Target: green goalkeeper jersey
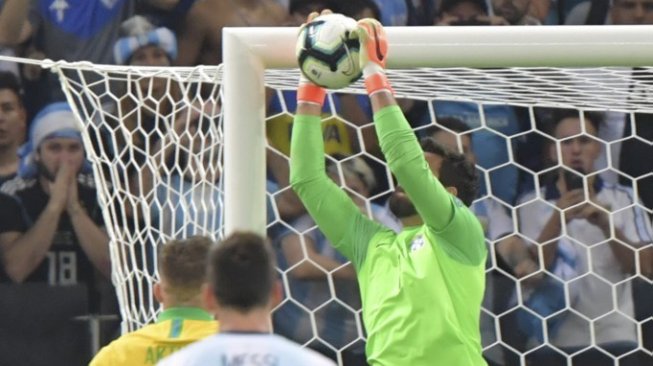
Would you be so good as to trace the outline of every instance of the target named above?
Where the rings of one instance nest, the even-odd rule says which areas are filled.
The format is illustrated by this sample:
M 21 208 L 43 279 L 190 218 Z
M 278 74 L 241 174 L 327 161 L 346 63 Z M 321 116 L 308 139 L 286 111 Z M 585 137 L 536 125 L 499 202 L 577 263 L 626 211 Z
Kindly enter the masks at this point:
M 291 182 L 311 215 L 332 244 L 355 264 L 360 286 L 363 308 L 363 318 L 368 336 L 366 352 L 370 365 L 396 366 L 400 365 L 421 366 L 473 366 L 486 364 L 482 356 L 479 325 L 480 308 L 484 290 L 484 264 L 487 253 L 481 225 L 472 213 L 460 200 L 448 193 L 431 171 L 416 138 L 398 106 L 391 106 L 378 111 L 374 117 L 381 147 L 391 170 L 414 204 L 424 223 L 422 226 L 406 228 L 398 234 L 369 219 L 325 173 L 320 117 L 296 115 L 293 129 L 291 151 Z

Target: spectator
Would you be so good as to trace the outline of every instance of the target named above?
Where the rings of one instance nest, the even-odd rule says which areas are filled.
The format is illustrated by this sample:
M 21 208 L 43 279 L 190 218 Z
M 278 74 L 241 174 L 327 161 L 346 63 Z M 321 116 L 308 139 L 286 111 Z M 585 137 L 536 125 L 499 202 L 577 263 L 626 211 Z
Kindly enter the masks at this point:
M 197 92 L 205 101 L 195 99 L 190 106 L 182 94 L 180 85 L 165 78 L 145 77 L 130 89 L 136 94 L 135 98 L 121 98 L 118 117 L 112 130 L 129 132 L 118 136 L 117 155 L 123 157 L 129 179 L 129 191 L 135 195 L 147 197 L 150 201 L 149 211 L 145 216 L 161 230 L 162 239 L 202 234 L 207 235 L 220 231 L 221 226 L 222 194 L 219 185 L 221 173 L 219 166 L 220 158 L 221 133 L 218 128 L 218 120 L 221 112 L 219 104 L 207 101 L 218 97 L 201 91 L 201 86 L 184 84 L 185 90 L 197 88 Z M 169 66 L 176 61 L 178 54 L 175 33 L 164 27 L 156 28 L 143 16 L 136 16 L 124 21 L 122 28 L 123 35 L 114 46 L 115 59 L 118 63 L 142 66 Z M 289 205 L 280 207 L 280 214 L 285 215 L 287 210 L 297 209 Z M 278 196 L 285 204 L 285 193 Z M 127 210 L 134 210 L 129 204 Z
M 604 1 L 591 1 L 587 0 L 580 3 L 571 9 L 565 21 L 566 25 L 589 25 L 612 24 L 618 25 L 649 24 L 653 24 L 653 1 L 649 0 L 612 0 L 612 2 Z
M 26 112 L 23 105 L 21 89 L 18 79 L 14 74 L 5 71 L 0 73 L 0 187 L 5 182 L 15 177 L 17 173 L 19 164 L 18 153 L 19 146 L 24 142 L 26 129 Z
M 531 0 L 530 5 L 528 11 L 528 15 L 532 17 L 542 24 L 551 25 L 556 25 L 560 24 L 560 16 L 559 7 L 563 5 L 560 5 L 558 0 Z M 565 2 L 575 1 L 579 1 L 577 0 L 569 0 Z
M 224 27 L 253 26 L 278 26 L 284 24 L 293 24 L 286 9 L 275 0 L 205 0 L 203 1 L 195 1 L 184 18 L 180 21 L 176 30 L 179 43 L 179 57 L 176 62 L 177 65 L 195 65 L 199 64 L 216 65 L 222 62 L 222 31 Z
M 611 112 L 607 116 L 601 127 L 599 136 L 603 141 L 612 142 L 610 151 L 611 159 L 613 163 L 611 167 L 637 179 L 638 191 L 645 206 L 649 209 L 653 208 L 653 177 L 645 177 L 653 168 L 653 160 L 639 158 L 653 153 L 653 148 L 648 144 L 644 142 L 653 140 L 653 127 L 651 127 L 651 114 L 637 113 L 631 122 L 631 116 L 620 112 Z M 612 24 L 616 25 L 653 24 L 653 0 L 614 0 L 611 7 L 607 2 L 584 2 L 575 7 L 569 16 L 567 24 Z M 632 83 L 623 90 L 624 99 L 641 95 L 646 98 L 648 94 L 647 87 L 640 88 L 640 85 L 650 83 L 650 72 L 644 69 L 636 69 L 631 72 Z M 619 176 L 613 171 L 604 172 L 602 177 L 612 183 L 618 180 L 621 184 L 630 185 L 630 179 L 623 176 Z M 607 164 L 607 152 L 602 152 L 600 160 L 603 164 Z
M 513 165 L 496 169 L 492 169 L 509 162 L 507 139 L 494 131 L 499 132 L 507 136 L 512 136 L 522 130 L 518 109 L 509 105 L 495 104 L 484 104 L 480 109 L 478 104 L 466 102 L 446 100 L 437 100 L 433 102 L 436 120 L 449 117 L 453 117 L 463 121 L 472 129 L 483 127 L 474 132 L 473 149 L 479 158 L 478 164 L 482 169 L 491 170 L 490 178 L 491 187 L 481 186 L 481 196 L 491 191 L 493 196 L 497 197 L 508 204 L 513 204 L 518 194 L 519 182 L 519 170 Z M 443 0 L 436 25 L 506 25 L 510 24 L 503 18 L 496 16 L 488 16 L 486 2 L 482 0 Z M 510 141 L 514 155 L 518 154 L 518 145 L 515 138 Z
M 551 134 L 560 143 L 548 149 L 549 158 L 560 167 L 553 180 L 543 186 L 539 197 L 534 191 L 520 198 L 519 220 L 521 232 L 532 241 L 540 243 L 544 266 L 558 277 L 568 281 L 567 286 L 569 303 L 560 304 L 567 309 L 572 308 L 588 319 L 593 319 L 593 336 L 590 340 L 590 324 L 583 318 L 568 311 L 547 323 L 549 342 L 569 354 L 595 343 L 613 355 L 621 355 L 639 346 L 635 324 L 626 317 L 633 317 L 633 301 L 630 281 L 625 281 L 636 269 L 634 249 L 652 241 L 651 226 L 640 207 L 634 206 L 637 202 L 631 189 L 618 185 L 607 185 L 596 172 L 595 164 L 602 147 L 596 139 L 600 116 L 590 114 L 580 115 L 578 111 L 560 111 L 555 116 Z M 593 348 L 576 359 L 584 364 L 601 365 L 602 353 Z M 553 355 L 544 352 L 538 356 L 538 365 L 554 364 Z M 593 276 L 583 276 L 591 269 Z M 550 297 L 559 297 L 554 293 L 550 293 Z M 559 302 L 566 301 L 563 295 Z
M 336 349 L 342 354 L 344 366 L 367 365 L 364 350 L 364 343 L 360 337 L 357 314 L 361 306 L 358 286 L 354 269 L 344 256 L 336 251 L 308 214 L 305 214 L 292 223 L 293 231 L 288 230 L 279 236 L 278 243 L 280 268 L 288 273 L 289 282 L 286 297 L 293 300 L 285 302 L 274 314 L 275 331 L 301 344 L 306 344 L 335 360 L 335 353 L 321 342 L 310 342 L 316 336 Z M 373 172 L 362 158 L 354 157 L 338 163 L 331 163 L 326 170 L 335 183 L 341 180 L 338 165 L 342 168 L 343 186 L 361 211 L 367 212 L 366 200 L 376 183 Z M 370 207 L 374 219 L 399 232 L 400 224 L 385 208 L 372 203 Z M 312 317 L 302 306 L 313 312 L 316 327 L 312 327 Z M 332 279 L 334 292 L 332 292 L 329 277 Z M 333 301 L 336 297 L 340 301 Z
M 219 325 L 203 306 L 201 296 L 201 288 L 206 280 L 206 274 L 202 269 L 206 268 L 206 260 L 213 242 L 207 237 L 196 236 L 183 240 L 174 240 L 165 244 L 162 248 L 158 257 L 159 282 L 154 285 L 154 295 L 163 308 L 156 324 L 150 324 L 134 332 L 126 334 L 101 350 L 93 359 L 89 366 L 138 365 L 151 365 L 191 343 L 216 333 Z
M 135 94 L 133 98 L 121 98 L 118 116 L 114 122 L 118 125 L 113 130 L 122 130 L 128 133 L 117 136 L 122 140 L 113 148 L 116 155 L 123 157 L 130 183 L 130 191 L 135 195 L 147 197 L 154 191 L 150 213 L 154 222 L 160 222 L 163 239 L 216 232 L 220 226 L 218 187 L 214 184 L 219 178 L 218 170 L 209 168 L 214 162 L 203 159 L 217 159 L 217 149 L 212 147 L 216 143 L 210 138 L 216 135 L 214 121 L 210 116 L 218 113 L 217 106 L 195 104 L 179 108 L 183 100 L 180 85 L 163 77 L 143 77 L 134 86 L 125 88 Z M 177 59 L 177 38 L 171 30 L 163 27 L 156 28 L 146 18 L 137 15 L 126 20 L 121 27 L 122 36 L 114 45 L 114 57 L 118 63 L 139 66 L 170 66 Z M 197 188 L 196 192 L 204 192 L 200 197 L 193 194 L 193 173 L 203 172 L 208 168 L 208 173 L 206 189 Z M 174 143 L 168 129 L 170 122 L 179 142 Z M 197 223 L 209 223 L 207 232 L 199 231 Z M 206 199 L 207 204 L 194 204 L 193 201 Z M 132 215 L 132 206 L 127 205 L 128 214 Z M 148 161 L 155 165 L 153 170 Z
M 213 364 L 218 360 L 223 360 L 225 364 L 233 364 L 245 362 L 284 366 L 307 365 L 323 366 L 335 364 L 324 357 L 310 350 L 303 349 L 279 336 L 270 334 L 270 311 L 281 299 L 281 285 L 276 279 L 276 272 L 273 252 L 263 237 L 250 233 L 237 232 L 232 234 L 212 250 L 209 257 L 208 270 L 209 285 L 204 287 L 203 295 L 207 305 L 213 309 L 220 322 L 220 333 L 195 343 L 163 360 L 160 366 L 181 365 L 204 365 Z
M 94 267 L 108 277 L 110 273 L 108 246 L 108 238 L 101 228 L 102 222 L 94 188 L 89 184 L 93 181 L 83 173 L 90 173 L 90 163 L 85 160 L 81 137 L 81 131 L 70 108 L 64 103 L 55 103 L 47 107 L 36 116 L 31 126 L 29 140 L 20 150 L 21 160 L 18 174 L 24 183 L 8 184 L 5 191 L 18 197 L 25 210 L 29 220 L 29 230 L 12 244 L 12 249 L 5 253 L 8 266 L 7 271 L 15 282 L 35 281 L 47 282 L 53 285 L 61 285 L 92 281 Z M 62 262 L 45 260 L 50 254 Z M 60 264 L 73 267 L 58 268 Z
M 71 3 L 61 0 L 34 0 L 30 1 L 14 0 L 7 0 L 0 22 L 0 38 L 4 38 L 7 44 L 19 44 L 30 40 L 25 56 L 32 58 L 47 58 L 55 60 L 80 61 L 88 61 L 101 64 L 109 64 L 112 60 L 112 48 L 106 46 L 115 43 L 121 22 L 133 14 L 136 0 L 91 0 Z M 26 94 L 31 96 L 26 102 L 33 103 L 28 106 L 28 110 L 39 110 L 48 103 L 65 99 L 56 75 L 52 73 L 43 73 L 41 67 L 25 67 L 24 71 L 25 77 L 32 82 L 26 83 Z M 1 30 L 10 28 L 21 31 L 3 32 Z M 145 0 L 157 3 L 159 0 Z
M 19 202 L 12 196 L 0 192 L 0 278 L 0 283 L 6 283 L 10 281 L 4 269 L 7 264 L 4 257 L 4 252 L 8 251 L 13 242 L 24 232 L 27 230 L 27 226 L 23 217 L 21 214 L 21 208 Z
M 21 38 L 20 31 L 27 31 L 27 29 L 23 29 L 22 24 L 15 21 L 15 19 L 7 19 L 12 14 L 27 12 L 29 5 L 29 1 L 2 0 L 4 1 L 0 1 L 0 15 L 0 55 L 5 56 L 16 56 L 18 45 L 14 40 Z M 0 70 L 10 72 L 18 78 L 20 74 L 19 69 L 19 64 L 15 62 L 2 60 L 0 63 Z
M 640 158 L 644 156 L 653 154 L 653 147 L 645 142 L 653 140 L 652 114 L 638 113 L 632 115 L 610 110 L 601 122 L 598 133 L 601 140 L 610 143 L 610 149 L 602 150 L 595 164 L 597 168 L 608 167 L 601 172 L 601 178 L 608 184 L 636 185 L 639 198 L 647 209 L 653 208 L 653 177 L 647 176 L 653 169 L 653 160 Z M 566 19 L 566 24 L 612 24 L 616 25 L 653 24 L 653 0 L 616 0 L 611 2 L 605 1 L 587 1 L 575 6 Z M 621 69 L 618 76 L 603 74 L 598 81 L 590 72 L 576 71 L 591 82 L 600 82 L 605 84 L 622 85 L 621 93 L 611 93 L 609 98 L 621 98 L 622 103 L 631 98 L 648 98 L 647 85 L 650 79 L 650 71 L 643 69 L 635 69 L 631 72 L 633 83 L 623 83 L 624 76 L 629 70 Z M 635 302 L 635 315 L 637 320 L 646 319 L 651 316 L 651 285 L 645 281 L 636 280 L 632 284 Z M 645 347 L 653 348 L 653 324 L 644 323 L 642 330 Z M 579 1 L 569 1 L 559 5 L 566 7 Z M 609 167 L 608 160 L 612 163 Z M 629 177 L 635 177 L 634 181 Z
M 22 210 L 13 212 L 14 217 L 23 219 L 22 227 L 17 225 L 3 236 L 2 248 L 7 275 L 13 282 L 48 285 L 55 291 L 62 292 L 78 288 L 76 300 L 84 304 L 85 310 L 76 303 L 67 306 L 75 306 L 80 313 L 72 314 L 58 302 L 64 298 L 52 292 L 52 304 L 48 304 L 48 298 L 44 298 L 42 306 L 52 306 L 52 320 L 43 326 L 50 337 L 37 346 L 45 349 L 56 348 L 56 353 L 49 356 L 53 364 L 78 364 L 80 357 L 84 360 L 86 353 L 79 354 L 79 345 L 84 345 L 88 337 L 84 335 L 69 339 L 71 320 L 68 316 L 104 313 L 115 309 L 115 294 L 106 280 L 110 274 L 109 239 L 103 229 L 102 216 L 92 178 L 88 174 L 91 166 L 85 159 L 78 122 L 67 104 L 55 103 L 47 107 L 36 116 L 30 128 L 29 140 L 20 148 L 21 160 L 17 178 L 5 184 L 2 189 L 18 198 Z M 57 343 L 63 339 L 68 346 L 62 347 Z M 106 277 L 97 276 L 98 271 Z
M 540 25 L 542 24 L 540 20 L 534 17 L 529 14 L 532 4 L 532 0 L 492 0 L 494 15 L 504 18 L 510 25 Z
M 442 0 L 436 18 L 433 23 L 440 26 L 449 25 L 453 26 L 460 25 L 509 25 L 505 18 L 489 15 L 487 4 L 485 0 Z

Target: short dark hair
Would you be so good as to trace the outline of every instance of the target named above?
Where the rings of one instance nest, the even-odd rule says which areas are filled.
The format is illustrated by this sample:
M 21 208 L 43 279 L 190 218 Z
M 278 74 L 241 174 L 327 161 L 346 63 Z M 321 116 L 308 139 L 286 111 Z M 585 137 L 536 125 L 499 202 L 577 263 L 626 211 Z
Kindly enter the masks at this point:
M 466 123 L 459 119 L 455 117 L 444 117 L 437 119 L 435 124 L 431 124 L 426 128 L 422 130 L 425 137 L 430 137 L 434 136 L 437 132 L 449 130 L 455 133 L 460 134 L 465 134 L 470 131 L 469 127 Z M 471 140 L 472 134 L 467 134 Z
M 601 123 L 604 119 L 604 114 L 600 112 L 590 111 L 586 111 L 582 112 L 578 110 L 572 109 L 561 109 L 559 108 L 552 111 L 550 120 L 549 133 L 551 137 L 555 136 L 555 131 L 558 125 L 564 120 L 568 118 L 575 118 L 580 119 L 583 114 L 584 119 L 590 123 L 595 129 L 598 135 Z
M 0 90 L 8 89 L 15 93 L 19 100 L 22 105 L 23 91 L 20 82 L 18 78 L 14 73 L 7 71 L 0 71 Z
M 243 312 L 247 312 L 252 309 L 266 306 L 269 302 L 276 277 L 275 258 L 270 246 L 265 238 L 257 234 L 249 232 L 235 232 L 226 238 L 213 249 L 210 255 L 208 272 L 210 285 L 218 303 L 223 306 Z
M 206 267 L 206 259 L 214 242 L 210 238 L 202 236 L 193 236 L 186 239 L 180 240 L 173 240 L 164 244 L 160 250 L 158 257 L 158 267 L 160 275 L 168 287 L 167 291 L 173 295 L 177 301 L 187 301 L 200 293 L 202 284 L 206 282 L 206 274 L 204 270 Z
M 443 159 L 438 178 L 445 187 L 455 187 L 458 192 L 457 196 L 468 208 L 473 203 L 478 191 L 478 175 L 474 165 L 466 159 L 464 155 L 450 151 L 430 137 L 426 137 L 421 140 L 421 144 L 423 151 L 435 154 L 441 156 Z

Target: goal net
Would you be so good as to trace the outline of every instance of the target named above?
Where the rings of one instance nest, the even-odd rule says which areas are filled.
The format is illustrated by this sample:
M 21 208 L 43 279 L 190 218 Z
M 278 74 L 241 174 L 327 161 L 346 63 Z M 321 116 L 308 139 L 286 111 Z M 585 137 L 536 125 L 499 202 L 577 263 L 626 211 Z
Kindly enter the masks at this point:
M 492 364 L 527 364 L 530 360 L 547 359 L 552 364 L 571 364 L 588 356 L 623 363 L 651 356 L 651 346 L 644 343 L 653 319 L 637 314 L 636 283 L 651 285 L 645 274 L 649 241 L 637 242 L 649 235 L 651 209 L 636 199 L 653 176 L 651 172 L 635 175 L 620 170 L 619 148 L 635 141 L 650 143 L 637 134 L 636 116 L 653 113 L 650 64 L 653 59 L 653 39 L 640 28 L 508 27 L 476 29 L 388 28 L 391 54 L 389 76 L 401 104 L 418 135 L 425 136 L 436 125 L 453 136 L 454 148 L 462 152 L 465 139 L 470 136 L 483 189 L 476 204 L 505 213 L 508 231 L 492 233 L 494 214 L 477 212 L 487 230 L 487 288 L 481 317 L 484 354 Z M 113 282 L 117 289 L 124 331 L 134 330 L 155 319 L 159 310 L 151 291 L 157 278 L 156 249 L 168 239 L 202 233 L 217 238 L 238 229 L 253 230 L 271 236 L 279 257 L 279 270 L 286 296 L 275 312 L 274 330 L 335 356 L 342 366 L 348 356 L 359 353 L 364 334 L 354 282 L 346 277 L 347 265 L 330 248 L 312 222 L 297 207 L 287 183 L 289 128 L 294 110 L 294 91 L 298 77 L 293 58 L 295 28 L 267 29 L 225 29 L 225 65 L 213 67 L 181 68 L 135 68 L 73 63 L 47 64 L 59 74 L 65 94 L 85 128 L 85 145 L 93 166 L 111 247 Z M 623 183 L 632 201 L 600 209 L 607 213 L 612 228 L 600 242 L 584 242 L 564 228 L 559 236 L 585 265 L 567 272 L 545 266 L 546 243 L 523 231 L 525 217 L 520 211 L 539 201 L 546 207 L 545 178 L 561 169 L 565 144 L 580 134 L 559 137 L 546 126 L 555 109 L 571 109 L 584 122 L 588 112 L 602 112 L 605 118 L 599 135 L 581 127 L 581 135 L 597 143 L 601 152 L 589 177 L 599 176 L 610 184 Z M 370 112 L 360 84 L 329 95 L 323 112 L 330 173 L 370 215 L 394 225 L 384 206 L 394 184 L 375 143 Z M 625 252 L 633 268 L 622 272 L 604 268 L 593 259 Z M 557 344 L 560 319 L 572 318 L 581 344 Z M 573 294 L 582 286 L 596 288 L 601 306 L 583 308 Z M 558 302 L 540 305 L 534 283 L 550 287 Z M 524 248 L 536 267 L 518 269 L 514 257 Z M 467 131 L 454 130 L 443 122 L 452 115 L 467 124 Z M 638 237 L 625 237 L 616 225 L 631 220 Z M 611 324 L 627 324 L 622 333 L 603 338 Z M 587 176 L 581 182 L 587 204 L 594 191 Z M 529 191 L 536 192 L 528 201 L 518 199 Z M 622 343 L 628 346 L 616 349 L 605 345 Z M 330 258 L 328 266 L 318 258 Z

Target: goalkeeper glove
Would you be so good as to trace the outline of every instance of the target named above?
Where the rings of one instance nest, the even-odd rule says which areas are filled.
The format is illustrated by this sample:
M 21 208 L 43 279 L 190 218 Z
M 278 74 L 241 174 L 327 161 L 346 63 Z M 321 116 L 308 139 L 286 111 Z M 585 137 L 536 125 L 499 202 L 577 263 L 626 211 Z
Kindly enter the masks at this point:
M 388 46 L 385 31 L 382 25 L 376 19 L 366 18 L 359 21 L 355 32 L 352 32 L 353 37 L 358 37 L 360 44 L 360 67 L 363 72 L 366 88 L 369 96 L 380 91 L 386 91 L 393 93 L 392 89 L 385 74 Z
M 304 102 L 316 104 L 321 107 L 323 105 L 326 94 L 326 90 L 310 81 L 300 70 L 300 78 L 298 87 L 297 92 L 297 102 Z M 319 15 L 317 12 L 313 12 L 307 17 L 307 21 L 300 27 L 298 34 L 301 34 L 303 28 L 315 18 Z M 330 13 L 330 11 L 326 10 L 322 12 L 325 14 Z
M 297 91 L 297 102 L 304 102 L 316 104 L 322 106 L 324 102 L 326 93 L 325 89 L 313 83 L 309 80 L 301 73 L 299 84 Z

